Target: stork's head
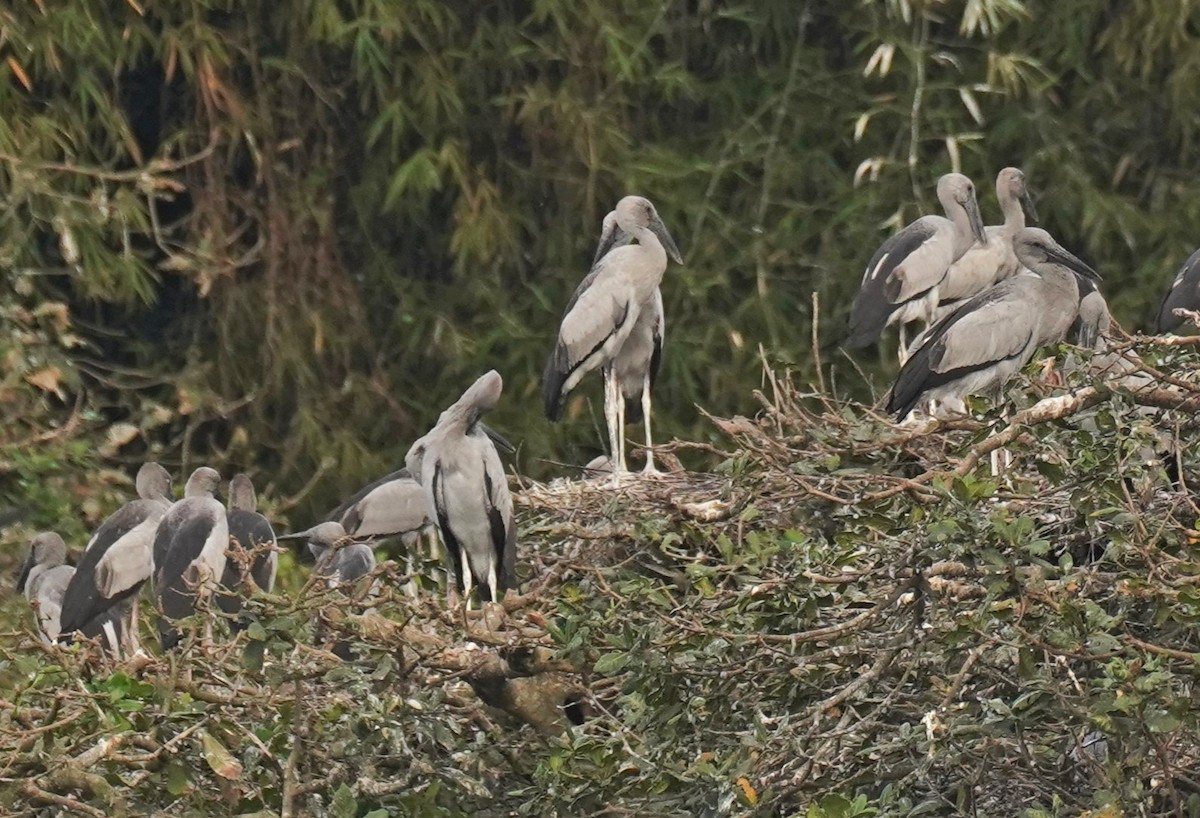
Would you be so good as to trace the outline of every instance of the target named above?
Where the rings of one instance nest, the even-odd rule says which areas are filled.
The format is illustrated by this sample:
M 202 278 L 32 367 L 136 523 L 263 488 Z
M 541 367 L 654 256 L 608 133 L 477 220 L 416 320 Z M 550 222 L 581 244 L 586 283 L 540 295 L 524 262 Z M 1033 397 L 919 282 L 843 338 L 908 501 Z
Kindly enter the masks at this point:
M 55 567 L 66 564 L 66 546 L 61 536 L 53 532 L 44 532 L 34 537 L 30 543 L 30 553 L 22 568 L 17 581 L 17 591 L 21 593 L 25 592 L 30 573 L 35 566 Z
M 957 173 L 949 173 L 940 178 L 937 185 L 938 198 L 948 216 L 954 218 L 955 211 L 963 211 L 967 216 L 971 232 L 979 243 L 986 243 L 983 220 L 978 206 L 974 184 L 967 176 Z
M 1080 276 L 1098 281 L 1101 277 L 1095 270 L 1060 245 L 1046 230 L 1039 228 L 1025 228 L 1017 236 L 1014 243 L 1014 248 L 1021 263 L 1036 273 L 1040 265 L 1052 264 L 1064 267 Z
M 653 205 L 648 199 L 640 196 L 626 196 L 619 201 L 614 211 L 618 227 L 625 232 L 636 235 L 639 231 L 648 230 L 656 236 L 671 259 L 682 265 L 682 258 L 676 245 Z
M 1001 202 L 1011 199 L 1019 201 L 1028 219 L 1036 222 L 1038 217 L 1023 171 L 1015 167 L 1006 167 L 998 174 L 996 184 L 997 195 Z
M 170 499 L 171 491 L 171 477 L 165 468 L 156 462 L 149 461 L 145 463 L 138 471 L 135 482 L 138 495 L 141 499 L 151 500 L 162 499 Z
M 214 497 L 220 484 L 220 476 L 217 471 L 209 467 L 200 467 L 194 471 L 189 478 L 185 487 L 185 497 Z

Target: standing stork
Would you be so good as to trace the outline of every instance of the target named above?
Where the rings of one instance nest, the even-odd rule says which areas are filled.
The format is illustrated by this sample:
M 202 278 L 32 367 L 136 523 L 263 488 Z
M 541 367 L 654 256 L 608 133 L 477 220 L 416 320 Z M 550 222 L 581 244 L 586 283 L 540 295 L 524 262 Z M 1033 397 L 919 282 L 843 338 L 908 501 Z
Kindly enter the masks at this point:
M 1014 244 L 1017 236 L 1026 227 L 1026 215 L 1035 222 L 1038 216 L 1023 173 L 1019 168 L 1007 167 L 1000 171 L 996 180 L 996 193 L 1004 218 L 1003 224 L 988 226 L 984 230 L 985 242 L 971 246 L 948 270 L 945 279 L 940 286 L 936 320 L 952 312 L 958 304 L 1018 272 L 1021 266 L 1017 257 Z
M 63 596 L 75 569 L 66 564 L 66 546 L 61 536 L 53 532 L 45 532 L 35 536 L 30 545 L 30 553 L 18 577 L 17 590 L 25 595 L 33 607 L 37 617 L 39 634 L 46 644 L 54 644 L 61 631 L 60 620 Z
M 974 243 L 987 241 L 972 181 L 962 174 L 951 173 L 940 177 L 937 186 L 937 196 L 947 216 L 924 216 L 905 227 L 885 241 L 871 258 L 852 306 L 850 321 L 850 335 L 844 344 L 851 348 L 864 347 L 876 340 L 887 325 L 898 324 L 900 331 L 899 355 L 902 363 L 907 357 L 906 323 L 921 319 L 931 326 L 939 302 L 941 286 L 951 265 L 962 257 Z
M 512 500 L 500 458 L 491 439 L 481 427 L 480 417 L 497 405 L 504 386 L 500 375 L 493 370 L 480 377 L 455 403 L 442 413 L 433 429 L 414 444 L 405 457 L 409 472 L 420 475 L 430 516 L 435 520 L 447 552 L 447 563 L 454 582 L 448 584 L 452 605 L 460 593 L 469 609 L 472 589 L 477 587 L 482 601 L 500 602 L 505 591 L 515 584 L 516 532 Z
M 1004 281 L 968 300 L 931 329 L 925 340 L 903 366 L 890 393 L 887 410 L 902 420 L 922 402 L 942 401 L 953 411 L 965 413 L 965 397 L 977 393 L 997 395 L 1010 377 L 1021 369 L 1041 345 L 1062 342 L 1079 313 L 1080 295 L 1079 276 L 1099 280 L 1098 273 L 1058 244 L 1045 230 L 1026 227 L 1018 237 L 1015 249 L 1021 262 L 1029 271 Z
M 618 413 L 618 436 L 622 442 L 620 456 L 624 457 L 625 424 L 643 422 L 646 440 L 646 462 L 643 473 L 649 475 L 659 474 L 653 463 L 651 424 L 651 400 L 652 390 L 661 366 L 665 329 L 665 312 L 660 288 L 656 287 L 649 301 L 644 304 L 628 337 L 617 353 L 610 366 L 620 387 L 621 407 Z M 593 268 L 613 248 L 627 244 L 632 239 L 617 224 L 615 211 L 611 211 L 603 220 L 601 236 L 593 262 Z M 622 472 L 628 469 L 623 459 L 619 465 Z
M 103 646 L 115 657 L 137 651 L 137 596 L 142 586 L 152 573 L 151 549 L 159 523 L 171 504 L 171 477 L 165 468 L 154 462 L 146 462 L 138 471 L 135 482 L 138 498 L 127 503 L 107 518 L 88 542 L 63 599 L 62 629 L 64 634 L 80 633 L 87 638 L 103 637 Z
M 257 587 L 270 594 L 274 587 L 278 561 L 275 532 L 267 518 L 257 511 L 257 498 L 253 483 L 247 474 L 239 473 L 232 478 L 229 485 L 227 520 L 229 539 L 226 563 L 221 581 L 223 589 L 217 596 L 217 604 L 221 611 L 235 617 L 241 612 L 244 596 L 250 592 L 244 581 L 248 575 Z M 241 624 L 235 620 L 231 625 L 235 630 L 241 629 Z
M 158 625 L 163 650 L 174 648 L 183 637 L 171 622 L 194 614 L 199 600 L 211 597 L 224 572 L 229 541 L 229 531 L 226 510 L 214 496 L 221 477 L 214 469 L 202 467 L 195 470 L 187 482 L 183 499 L 173 504 L 160 521 L 152 547 L 154 592 L 161 614 Z
M 605 375 L 605 411 L 611 454 L 614 461 L 613 482 L 616 487 L 625 464 L 622 428 L 626 392 L 620 379 L 624 375 L 636 381 L 641 388 L 641 402 L 649 431 L 649 383 L 653 364 L 627 369 L 614 365 L 645 312 L 661 311 L 661 295 L 655 298 L 669 259 L 683 263 L 677 246 L 651 203 L 640 195 L 621 198 L 613 212 L 613 232 L 606 242 L 603 237 L 592 269 L 575 290 L 562 319 L 556 345 L 546 365 L 543 382 L 545 414 L 551 421 L 560 418 L 566 398 L 588 372 L 602 367 Z M 639 336 L 653 335 L 653 319 L 648 316 Z M 654 344 L 651 339 L 649 360 L 653 361 Z M 637 244 L 616 244 L 636 238 Z
M 1161 304 L 1155 323 L 1155 331 L 1160 334 L 1172 333 L 1184 323 L 1185 319 L 1175 314 L 1176 309 L 1195 311 L 1200 310 L 1200 248 L 1190 255 L 1179 270 Z

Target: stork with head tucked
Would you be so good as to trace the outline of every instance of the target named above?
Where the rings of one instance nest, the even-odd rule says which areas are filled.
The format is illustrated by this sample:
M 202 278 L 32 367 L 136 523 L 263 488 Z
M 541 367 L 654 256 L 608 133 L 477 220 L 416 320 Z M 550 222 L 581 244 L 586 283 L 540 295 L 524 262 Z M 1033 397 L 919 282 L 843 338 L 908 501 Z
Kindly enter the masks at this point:
M 226 562 L 221 581 L 222 590 L 217 597 L 218 606 L 224 613 L 235 616 L 241 612 L 244 596 L 250 592 L 245 580 L 248 575 L 258 588 L 268 593 L 273 590 L 278 564 L 275 533 L 269 521 L 257 509 L 257 496 L 252 482 L 248 475 L 239 472 L 229 483 L 227 520 L 229 539 Z M 236 630 L 242 626 L 236 619 L 231 626 Z
M 17 581 L 17 590 L 25 595 L 35 610 L 39 634 L 44 642 L 51 644 L 58 640 L 61 630 L 60 621 L 63 597 L 75 569 L 66 564 L 66 546 L 61 536 L 53 532 L 43 532 L 31 540 L 29 556 L 23 566 Z
M 910 224 L 885 241 L 871 258 L 852 306 L 850 321 L 850 335 L 845 344 L 851 348 L 864 347 L 876 340 L 887 325 L 900 324 L 899 352 L 902 362 L 907 355 L 905 324 L 918 319 L 932 325 L 940 297 L 940 289 L 950 267 L 976 243 L 985 241 L 984 228 L 972 181 L 962 174 L 949 173 L 938 180 L 937 195 L 947 217 L 927 215 Z
M 230 537 L 226 509 L 214 496 L 221 479 L 216 471 L 206 466 L 195 470 L 186 484 L 184 498 L 173 504 L 160 521 L 152 547 L 154 594 L 161 612 L 158 625 L 163 649 L 175 648 L 182 636 L 171 622 L 194 614 L 200 601 L 211 598 L 224 573 Z
M 589 371 L 603 367 L 605 378 L 605 410 L 611 454 L 616 466 L 612 474 L 616 486 L 625 463 L 622 425 L 627 392 L 621 376 L 636 381 L 644 411 L 649 409 L 649 383 L 654 365 L 654 310 L 661 312 L 661 296 L 657 293 L 669 258 L 682 264 L 680 253 L 653 205 L 641 196 L 627 196 L 620 200 L 613 212 L 613 230 L 601 242 L 593 268 L 575 290 L 561 322 L 556 345 L 546 365 L 543 381 L 545 412 L 549 419 L 558 420 L 567 397 Z M 637 339 L 648 339 L 649 359 L 645 366 L 632 365 L 646 353 L 629 354 L 629 367 L 617 365 L 623 350 L 641 321 Z M 622 243 L 636 239 L 637 244 Z
M 151 550 L 159 523 L 171 504 L 171 476 L 162 466 L 154 462 L 146 462 L 138 471 L 135 482 L 138 498 L 125 504 L 104 521 L 88 542 L 63 599 L 62 629 L 64 634 L 80 633 L 87 638 L 101 637 L 105 650 L 118 657 L 138 650 L 137 629 L 137 595 L 152 572 Z
M 452 605 L 460 592 L 469 608 L 472 590 L 477 588 L 482 601 L 500 602 L 506 590 L 515 585 L 516 531 L 512 500 L 501 461 L 493 443 L 479 422 L 483 414 L 497 405 L 503 388 L 501 376 L 493 370 L 480 377 L 455 403 L 442 413 L 433 429 L 410 447 L 405 463 L 412 474 L 419 474 L 426 496 L 428 510 L 437 525 L 447 552 L 447 564 L 453 578 L 450 588 Z

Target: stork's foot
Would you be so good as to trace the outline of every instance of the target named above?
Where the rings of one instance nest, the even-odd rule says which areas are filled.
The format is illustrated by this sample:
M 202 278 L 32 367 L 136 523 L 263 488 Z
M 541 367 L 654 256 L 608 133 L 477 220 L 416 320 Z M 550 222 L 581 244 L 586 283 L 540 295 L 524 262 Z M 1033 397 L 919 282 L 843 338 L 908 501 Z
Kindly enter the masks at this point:
M 663 479 L 666 475 L 666 473 L 659 470 L 654 466 L 653 462 L 648 461 L 646 465 L 640 473 L 642 477 L 652 479 Z

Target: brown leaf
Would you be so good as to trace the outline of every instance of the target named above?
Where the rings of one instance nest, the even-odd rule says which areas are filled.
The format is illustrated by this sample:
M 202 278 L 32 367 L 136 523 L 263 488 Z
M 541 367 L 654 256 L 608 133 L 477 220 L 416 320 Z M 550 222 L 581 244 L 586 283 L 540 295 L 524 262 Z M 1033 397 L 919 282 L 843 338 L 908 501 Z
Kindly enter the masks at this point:
M 57 367 L 49 366 L 25 376 L 25 380 L 32 385 L 46 392 L 52 393 L 60 399 L 66 398 L 60 384 L 62 373 Z
M 29 77 L 21 65 L 14 57 L 10 56 L 7 60 L 8 65 L 14 74 L 28 92 L 33 92 L 32 85 Z

